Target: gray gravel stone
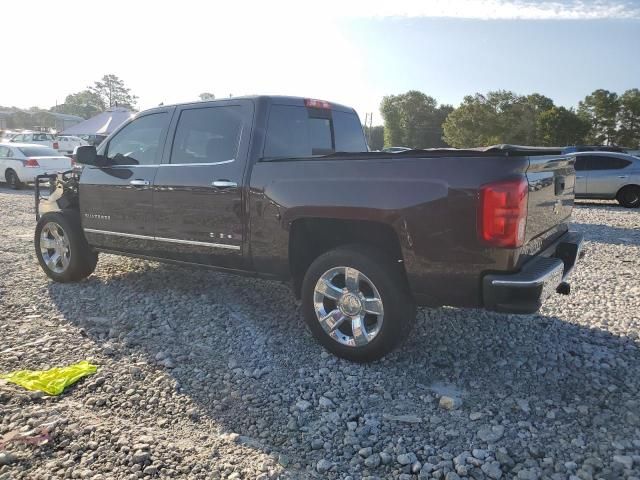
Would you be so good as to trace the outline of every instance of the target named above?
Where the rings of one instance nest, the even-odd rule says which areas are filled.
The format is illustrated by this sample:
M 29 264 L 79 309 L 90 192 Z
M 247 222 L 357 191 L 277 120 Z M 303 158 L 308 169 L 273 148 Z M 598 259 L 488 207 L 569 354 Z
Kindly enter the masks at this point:
M 625 468 L 630 470 L 633 466 L 634 460 L 633 462 L 633 457 L 626 455 L 617 455 L 613 456 L 613 462 L 621 465 Z
M 369 468 L 375 468 L 379 466 L 381 462 L 381 457 L 379 454 L 375 453 L 370 456 L 367 457 L 364 461 L 365 466 Z
M 498 426 L 484 426 L 478 430 L 477 435 L 480 440 L 484 442 L 491 443 L 495 443 L 503 437 L 504 433 L 504 427 L 500 425 Z
M 17 457 L 13 454 L 10 452 L 0 452 L 0 466 L 5 465 L 10 465 L 16 462 L 17 461 Z
M 333 467 L 333 463 L 331 461 L 324 459 L 322 459 L 317 462 L 316 469 L 319 473 L 324 473 L 328 471 Z
M 489 478 L 494 479 L 499 479 L 502 477 L 503 473 L 498 462 L 493 462 L 489 463 L 486 463 L 482 465 L 481 469 Z
M 401 465 L 408 465 L 413 463 L 417 461 L 417 457 L 414 453 L 410 452 L 411 453 L 406 453 L 398 455 L 396 461 Z

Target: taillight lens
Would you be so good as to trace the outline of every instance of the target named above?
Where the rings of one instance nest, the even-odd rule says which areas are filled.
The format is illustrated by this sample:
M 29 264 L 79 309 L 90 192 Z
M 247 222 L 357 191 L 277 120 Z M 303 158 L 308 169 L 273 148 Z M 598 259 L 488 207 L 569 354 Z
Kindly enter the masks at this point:
M 25 167 L 32 167 L 30 168 L 38 167 L 40 166 L 37 160 L 35 159 L 27 159 L 25 163 Z
M 53 142 L 53 149 L 57 150 L 59 147 L 59 143 L 57 142 Z
M 527 212 L 528 183 L 525 177 L 500 181 L 484 185 L 480 189 L 480 200 L 478 221 L 478 228 L 480 237 L 483 242 L 491 246 L 515 248 L 520 247 L 524 243 Z

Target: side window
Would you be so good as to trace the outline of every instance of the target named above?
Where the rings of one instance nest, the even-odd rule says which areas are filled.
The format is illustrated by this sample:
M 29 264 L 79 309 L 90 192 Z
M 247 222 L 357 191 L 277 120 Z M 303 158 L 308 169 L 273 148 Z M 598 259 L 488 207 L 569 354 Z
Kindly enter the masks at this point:
M 615 160 L 617 165 L 619 165 L 615 168 L 619 169 L 622 169 L 628 167 L 632 162 L 628 160 L 620 158 L 616 158 Z
M 589 170 L 589 161 L 590 157 L 582 155 L 583 156 L 576 156 L 575 169 L 576 171 L 580 171 Z
M 10 141 L 18 143 L 23 141 L 24 137 L 24 135 L 20 134 L 13 136 Z
M 214 163 L 234 160 L 237 155 L 242 131 L 243 119 L 242 106 L 225 106 L 189 109 L 181 111 L 172 147 L 170 163 L 175 164 Z
M 160 163 L 162 147 L 161 141 L 169 123 L 169 115 L 163 112 L 146 115 L 135 119 L 121 130 L 112 138 L 107 146 L 105 155 L 116 164 L 123 165 L 151 165 Z
M 9 155 L 7 155 L 8 151 L 8 147 L 6 147 L 0 146 L 0 158 L 5 158 Z
M 603 156 L 592 156 L 592 170 L 612 170 L 621 169 L 629 165 L 631 163 L 628 161 L 620 158 L 601 155 Z
M 35 139 L 33 139 L 33 134 L 27 134 L 23 135 L 23 141 L 26 142 L 31 142 Z
M 335 149 L 339 152 L 367 152 L 367 147 L 363 130 L 359 119 L 356 114 L 337 111 L 333 111 L 333 121 L 335 137 Z
M 264 157 L 283 157 L 292 158 L 328 154 L 334 152 L 331 120 L 327 117 L 320 117 L 310 116 L 308 109 L 304 107 L 277 105 L 273 105 L 271 109 L 268 122 L 267 135 L 264 152 Z

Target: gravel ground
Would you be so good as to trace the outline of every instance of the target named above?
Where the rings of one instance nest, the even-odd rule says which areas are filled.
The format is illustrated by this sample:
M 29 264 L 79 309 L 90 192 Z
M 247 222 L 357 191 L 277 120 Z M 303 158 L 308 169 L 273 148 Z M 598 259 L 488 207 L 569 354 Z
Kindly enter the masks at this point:
M 0 371 L 49 368 L 88 359 L 99 365 L 99 371 L 57 397 L 47 397 L 0 382 L 0 437 L 15 431 L 50 432 L 46 444 L 9 443 L 0 453 L 0 479 L 79 478 L 106 479 L 151 477 L 253 479 L 346 478 L 441 479 L 640 479 L 640 212 L 601 203 L 584 203 L 574 211 L 575 227 L 587 234 L 586 256 L 575 273 L 571 297 L 553 296 L 538 315 L 516 316 L 450 308 L 420 311 L 415 333 L 401 349 L 374 365 L 354 365 L 324 353 L 303 326 L 299 309 L 286 285 L 102 254 L 95 274 L 77 285 L 52 284 L 37 265 L 32 246 L 34 223 L 31 191 L 14 192 L 0 186 L 0 252 Z

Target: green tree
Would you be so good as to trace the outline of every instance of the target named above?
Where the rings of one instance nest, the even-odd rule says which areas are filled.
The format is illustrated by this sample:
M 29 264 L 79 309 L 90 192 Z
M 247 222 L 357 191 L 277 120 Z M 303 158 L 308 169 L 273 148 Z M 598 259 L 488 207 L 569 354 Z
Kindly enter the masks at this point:
M 595 144 L 608 144 L 615 142 L 617 134 L 617 126 L 618 114 L 620 107 L 620 102 L 617 93 L 602 89 L 598 89 L 586 97 L 579 103 L 578 114 L 591 125 L 590 132 L 587 138 L 587 142 Z
M 363 127 L 368 141 L 369 148 L 372 150 L 381 150 L 384 146 L 384 126 L 379 125 L 371 127 L 365 126 Z
M 216 98 L 214 94 L 209 92 L 204 92 L 199 95 L 200 100 L 203 101 L 213 100 Z
M 530 105 L 535 109 L 536 113 L 541 113 L 549 110 L 554 107 L 554 103 L 552 99 L 543 95 L 536 93 L 534 93 L 526 96 L 526 102 Z
M 636 88 L 625 91 L 620 97 L 620 107 L 618 121 L 619 126 L 617 140 L 617 144 L 633 148 L 640 148 L 640 90 Z
M 435 99 L 421 92 L 413 90 L 399 95 L 385 96 L 381 102 L 380 111 L 384 120 L 384 142 L 386 146 L 406 146 L 414 148 L 425 148 L 446 146 L 442 138 L 442 122 L 454 108 L 448 105 L 438 105 Z
M 96 81 L 93 86 L 89 87 L 89 91 L 99 96 L 104 104 L 108 108 L 118 106 L 134 109 L 138 97 L 132 94 L 131 93 L 129 88 L 125 87 L 124 82 L 114 74 L 104 75 L 100 81 Z
M 445 141 L 451 145 L 460 148 L 466 148 L 504 143 L 528 145 L 533 145 L 537 143 L 537 116 L 552 104 L 551 100 L 539 94 L 534 94 L 527 97 L 517 95 L 509 91 L 500 90 L 489 92 L 485 95 L 478 93 L 473 96 L 464 97 L 462 104 L 449 115 L 443 125 Z
M 540 113 L 537 122 L 538 144 L 545 146 L 563 146 L 580 144 L 584 143 L 590 129 L 589 123 L 578 115 L 571 109 L 567 109 L 564 107 L 554 107 Z
M 101 97 L 97 94 L 88 90 L 86 90 L 73 94 L 67 96 L 64 103 L 56 107 L 52 107 L 51 110 L 59 113 L 63 113 L 80 116 L 86 119 L 104 111 L 106 107 Z

